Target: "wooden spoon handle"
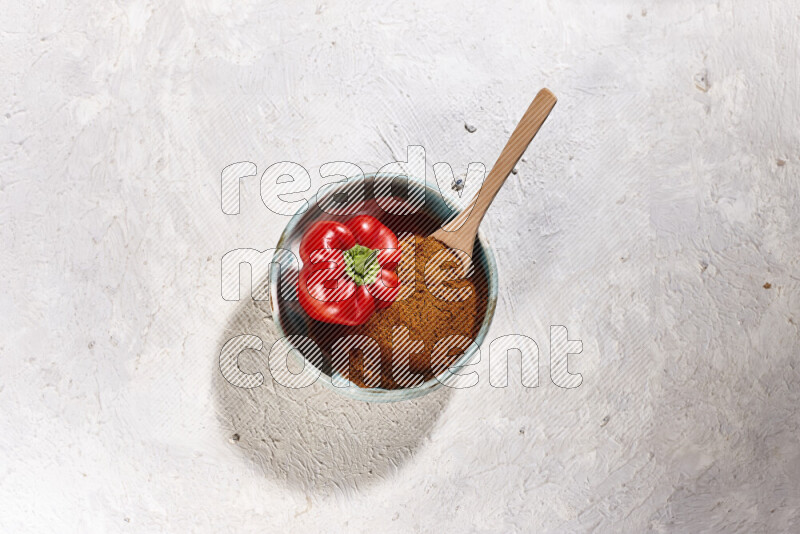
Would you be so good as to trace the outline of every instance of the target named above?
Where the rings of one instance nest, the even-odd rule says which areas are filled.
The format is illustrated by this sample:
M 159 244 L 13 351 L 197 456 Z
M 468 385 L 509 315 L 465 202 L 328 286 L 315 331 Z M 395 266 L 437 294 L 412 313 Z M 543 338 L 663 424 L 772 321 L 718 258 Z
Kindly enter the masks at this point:
M 485 179 L 480 191 L 470 203 L 458 216 L 432 235 L 450 247 L 461 249 L 471 255 L 474 239 L 483 216 L 499 190 L 557 102 L 556 97 L 547 89 L 541 89 L 534 99 L 513 132 L 495 164 Z

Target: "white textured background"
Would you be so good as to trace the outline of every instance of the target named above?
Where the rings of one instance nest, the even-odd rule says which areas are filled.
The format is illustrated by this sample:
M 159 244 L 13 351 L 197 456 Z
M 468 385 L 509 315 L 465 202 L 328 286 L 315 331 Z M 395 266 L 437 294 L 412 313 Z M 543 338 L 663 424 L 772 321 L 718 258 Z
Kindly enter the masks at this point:
M 7 532 L 338 532 L 675 531 L 752 532 L 800 531 L 799 257 L 800 7 L 795 0 L 605 2 L 424 2 L 375 6 L 367 2 L 239 2 L 232 8 L 215 1 L 70 3 L 3 0 L 0 10 L 0 240 L 0 530 Z M 219 173 L 225 165 L 246 159 L 257 163 L 260 174 L 272 162 L 291 159 L 313 173 L 327 160 L 354 161 L 370 171 L 404 155 L 406 144 L 423 144 L 430 164 L 446 160 L 460 173 L 471 160 L 491 164 L 534 94 L 544 85 L 559 95 L 559 104 L 483 222 L 500 265 L 501 297 L 489 338 L 517 332 L 535 338 L 547 364 L 549 324 L 564 324 L 585 349 L 569 363 L 585 380 L 578 390 L 561 390 L 549 382 L 544 364 L 540 388 L 524 390 L 515 379 L 506 390 L 489 388 L 486 351 L 479 366 L 482 382 L 475 390 L 438 393 L 415 403 L 378 407 L 349 403 L 316 388 L 296 394 L 268 386 L 248 397 L 219 383 L 219 342 L 241 325 L 263 328 L 263 311 L 220 298 L 219 259 L 230 248 L 273 246 L 287 218 L 270 214 L 260 201 L 257 177 L 244 183 L 241 215 L 225 217 L 219 208 Z

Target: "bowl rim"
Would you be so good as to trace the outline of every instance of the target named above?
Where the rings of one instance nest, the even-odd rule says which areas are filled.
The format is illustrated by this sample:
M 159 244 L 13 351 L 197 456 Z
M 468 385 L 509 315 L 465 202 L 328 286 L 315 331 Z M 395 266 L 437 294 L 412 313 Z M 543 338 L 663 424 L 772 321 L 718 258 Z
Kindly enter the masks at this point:
M 487 308 L 480 328 L 471 345 L 458 360 L 438 375 L 414 387 L 397 389 L 363 388 L 340 375 L 340 379 L 347 384 L 343 386 L 333 385 L 332 377 L 316 366 L 305 356 L 300 348 L 290 342 L 297 352 L 303 355 L 303 373 L 314 373 L 323 383 L 327 387 L 346 397 L 356 400 L 377 403 L 404 401 L 420 397 L 447 385 L 448 380 L 441 378 L 446 375 L 452 376 L 447 370 L 467 366 L 478 352 L 485 339 L 495 314 L 498 294 L 498 271 L 493 249 L 485 234 L 479 229 L 477 237 L 482 248 L 487 270 L 488 285 Z M 401 173 L 374 172 L 357 175 L 338 182 L 326 184 L 325 197 L 333 195 L 352 181 L 360 179 L 369 180 L 403 177 L 424 189 L 426 194 L 430 192 L 441 197 L 444 203 L 444 196 L 440 191 L 429 186 L 427 182 L 413 175 Z M 280 250 L 301 220 L 304 214 L 318 205 L 319 191 L 307 200 L 307 205 L 292 216 L 284 228 L 277 243 L 275 254 Z M 278 297 L 279 284 L 269 276 L 269 306 L 280 338 L 288 338 L 281 322 L 278 307 Z

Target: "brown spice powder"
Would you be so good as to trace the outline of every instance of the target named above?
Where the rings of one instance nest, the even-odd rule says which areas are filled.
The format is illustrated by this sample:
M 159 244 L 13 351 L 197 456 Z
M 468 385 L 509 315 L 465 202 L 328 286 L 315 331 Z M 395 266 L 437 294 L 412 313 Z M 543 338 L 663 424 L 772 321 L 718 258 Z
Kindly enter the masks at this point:
M 432 291 L 425 285 L 425 268 L 431 258 L 438 252 L 448 248 L 434 238 L 418 235 L 414 239 L 401 243 L 403 259 L 397 270 L 402 284 L 401 298 L 387 308 L 376 312 L 365 325 L 337 328 L 335 336 L 331 336 L 330 324 L 323 328 L 311 328 L 311 333 L 328 356 L 335 341 L 343 336 L 356 335 L 367 336 L 375 340 L 380 348 L 380 366 L 365 364 L 364 352 L 358 348 L 350 348 L 349 359 L 332 364 L 332 368 L 361 387 L 381 387 L 385 389 L 394 389 L 416 385 L 441 373 L 456 361 L 477 335 L 486 312 L 488 297 L 486 273 L 475 262 L 473 274 L 467 278 L 441 283 Z M 466 291 L 469 296 L 464 300 L 452 301 L 436 297 L 446 289 Z M 407 328 L 409 341 L 393 348 L 393 336 L 397 327 Z M 407 367 L 410 375 L 397 372 L 401 363 L 393 360 L 402 357 L 402 351 L 408 359 Z M 438 341 L 453 335 L 464 336 L 460 338 L 450 338 L 451 343 L 440 345 L 441 350 L 433 351 Z M 443 269 L 456 267 L 455 263 L 444 263 Z M 325 336 L 314 335 L 315 330 L 319 333 L 327 332 Z M 414 279 L 413 289 L 407 282 Z

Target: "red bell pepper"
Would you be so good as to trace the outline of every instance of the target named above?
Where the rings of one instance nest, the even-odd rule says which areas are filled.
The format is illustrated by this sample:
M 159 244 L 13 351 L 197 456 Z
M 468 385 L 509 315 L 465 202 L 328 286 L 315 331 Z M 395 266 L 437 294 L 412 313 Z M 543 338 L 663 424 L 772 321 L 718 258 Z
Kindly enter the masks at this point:
M 374 217 L 367 215 L 359 215 L 343 223 L 332 221 L 320 221 L 313 224 L 306 232 L 301 241 L 299 253 L 303 263 L 298 280 L 298 298 L 301 305 L 311 318 L 324 322 L 347 325 L 360 325 L 366 322 L 375 310 L 388 307 L 397 297 L 400 287 L 395 270 L 400 260 L 401 252 L 397 238 L 393 232 Z

